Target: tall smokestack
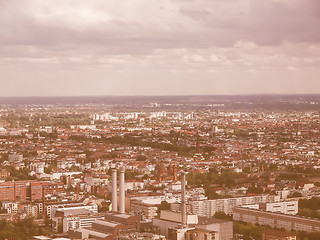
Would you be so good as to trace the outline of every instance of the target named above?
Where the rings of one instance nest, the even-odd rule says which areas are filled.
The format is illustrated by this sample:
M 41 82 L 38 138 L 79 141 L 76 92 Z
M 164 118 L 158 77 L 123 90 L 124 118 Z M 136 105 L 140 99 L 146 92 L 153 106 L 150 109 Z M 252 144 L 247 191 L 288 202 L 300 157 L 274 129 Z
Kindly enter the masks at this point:
M 125 213 L 125 170 L 123 166 L 120 170 L 119 179 L 119 212 L 121 213 Z
M 117 212 L 117 171 L 114 167 L 112 170 L 112 210 L 113 212 Z
M 45 188 L 46 187 L 42 186 L 42 203 L 43 215 L 43 219 L 45 222 L 46 218 L 46 212 L 45 197 Z
M 186 174 L 183 170 L 181 174 L 182 175 L 181 184 L 181 207 L 182 223 L 182 228 L 186 228 L 187 227 L 186 210 L 186 201 L 185 197 L 186 187 Z

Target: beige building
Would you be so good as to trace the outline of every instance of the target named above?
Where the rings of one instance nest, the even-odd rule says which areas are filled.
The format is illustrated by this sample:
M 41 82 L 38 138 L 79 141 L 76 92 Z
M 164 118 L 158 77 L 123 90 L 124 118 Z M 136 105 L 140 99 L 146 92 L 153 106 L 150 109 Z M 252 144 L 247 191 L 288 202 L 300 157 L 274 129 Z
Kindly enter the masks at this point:
M 223 240 L 229 240 L 233 238 L 233 222 L 217 219 L 203 217 L 199 217 L 196 215 L 186 215 L 187 228 L 181 228 L 182 221 L 182 217 L 181 213 L 165 210 L 160 213 L 160 219 L 157 218 L 153 219 L 153 225 L 159 227 L 160 234 L 164 235 L 170 239 L 175 239 L 185 240 L 188 236 L 190 240 L 191 239 L 202 239 Z M 199 234 L 201 231 L 201 237 L 197 238 L 193 238 L 197 232 L 197 230 Z M 171 236 L 175 236 L 174 238 Z
M 219 240 L 219 233 L 214 231 L 211 231 L 203 229 L 195 229 L 191 230 L 188 230 L 185 234 L 185 239 L 188 240 Z
M 84 209 L 75 209 L 67 210 L 63 209 L 65 210 L 60 210 L 55 212 L 55 216 L 52 219 L 53 225 L 53 229 L 57 232 L 62 232 L 66 233 L 71 230 L 75 230 L 80 228 L 91 227 L 93 222 L 97 220 L 98 219 L 103 219 L 104 217 L 100 214 L 94 213 L 88 210 Z
M 205 230 L 212 231 L 219 233 L 219 240 L 228 240 L 233 238 L 233 222 L 219 219 L 209 218 L 203 217 L 199 217 L 198 219 L 198 223 L 197 228 L 200 228 Z
M 135 215 L 140 216 L 141 220 L 150 220 L 156 217 L 157 215 L 157 208 L 155 205 L 142 202 L 143 201 L 136 200 L 132 200 L 130 201 L 131 213 Z

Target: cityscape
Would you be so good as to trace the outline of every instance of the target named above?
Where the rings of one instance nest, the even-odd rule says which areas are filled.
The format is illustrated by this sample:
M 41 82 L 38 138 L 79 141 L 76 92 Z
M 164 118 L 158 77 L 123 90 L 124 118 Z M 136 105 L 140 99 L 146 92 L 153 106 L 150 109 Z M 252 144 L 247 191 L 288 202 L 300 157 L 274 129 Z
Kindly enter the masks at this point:
M 274 96 L 254 97 L 213 97 L 190 96 L 162 98 L 156 103 L 157 97 L 140 97 L 139 100 L 98 98 L 94 101 L 84 98 L 85 104 L 67 103 L 68 99 L 41 99 L 36 104 L 24 103 L 25 99 L 17 99 L 18 104 L 1 104 L 0 120 L 1 180 L 0 184 L 1 218 L 5 225 L 0 236 L 12 239 L 23 238 L 24 234 L 35 239 L 250 239 L 318 239 L 320 228 L 320 182 L 319 111 L 320 95 L 308 96 L 278 96 L 286 106 L 269 106 Z M 245 99 L 243 105 L 234 107 L 240 99 Z M 249 107 L 259 102 L 259 110 Z M 305 110 L 298 110 L 301 103 Z M 1 99 L 4 103 L 13 99 Z M 7 228 L 13 228 L 14 232 L 8 232 Z
M 0 0 L 0 240 L 320 240 L 320 0 L 67 0 Z

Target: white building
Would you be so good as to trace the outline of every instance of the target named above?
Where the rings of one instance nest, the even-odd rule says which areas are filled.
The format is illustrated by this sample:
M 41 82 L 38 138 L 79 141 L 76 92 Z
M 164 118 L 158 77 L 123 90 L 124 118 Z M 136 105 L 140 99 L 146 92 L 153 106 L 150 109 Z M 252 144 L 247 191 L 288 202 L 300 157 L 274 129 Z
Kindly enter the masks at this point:
M 19 206 L 18 202 L 9 202 L 3 201 L 2 204 L 2 208 L 6 209 L 7 211 L 7 213 L 17 213 L 19 208 Z
M 259 195 L 255 196 L 244 197 L 232 198 L 221 199 L 207 200 L 209 199 L 201 200 L 191 200 L 189 203 L 191 204 L 193 211 L 193 213 L 199 215 L 199 216 L 212 217 L 215 213 L 220 211 L 225 213 L 226 214 L 231 215 L 233 212 L 233 208 L 238 206 L 258 204 L 263 204 L 269 202 L 279 201 L 279 197 L 277 196 L 262 195 Z
M 84 209 L 92 212 L 93 213 L 98 213 L 98 205 L 96 204 L 83 204 L 79 203 L 81 204 L 57 204 L 47 205 L 46 208 L 46 212 L 49 218 L 52 219 L 55 214 L 56 211 L 69 210 L 77 210 Z
M 296 215 L 298 212 L 298 201 L 287 201 L 283 202 L 277 202 L 267 203 L 266 206 L 266 211 L 280 213 L 292 215 Z
M 64 209 L 62 210 L 56 211 L 54 217 L 52 218 L 54 230 L 58 232 L 61 231 L 65 233 L 71 230 L 75 230 L 79 228 L 88 228 L 92 227 L 92 224 L 95 220 L 100 219 L 104 219 L 104 216 L 97 214 L 92 213 L 92 212 L 85 209 L 74 209 L 68 210 Z
M 35 217 L 39 214 L 39 210 L 37 205 L 33 205 L 29 204 L 28 205 L 24 205 L 23 207 L 24 211 L 27 215 L 27 216 L 31 217 Z

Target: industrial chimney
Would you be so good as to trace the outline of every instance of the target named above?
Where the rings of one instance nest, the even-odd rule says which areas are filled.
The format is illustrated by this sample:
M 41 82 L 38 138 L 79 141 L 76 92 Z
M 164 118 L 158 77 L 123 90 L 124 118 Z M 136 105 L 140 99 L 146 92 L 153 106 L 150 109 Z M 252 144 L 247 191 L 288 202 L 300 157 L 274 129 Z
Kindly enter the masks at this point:
M 112 210 L 113 212 L 117 212 L 117 170 L 114 168 L 112 168 L 112 197 Z
M 125 214 L 125 171 L 124 167 L 122 167 L 120 168 L 119 179 L 119 212 L 123 214 L 124 212 Z
M 183 170 L 181 173 L 182 178 L 181 181 L 181 208 L 182 224 L 182 228 L 187 228 L 186 210 L 186 201 L 185 197 L 186 187 L 186 174 Z

